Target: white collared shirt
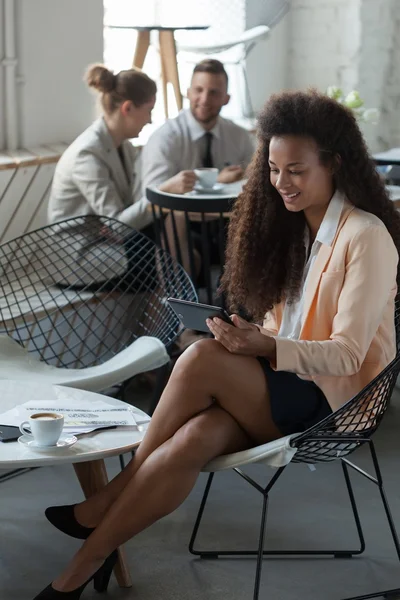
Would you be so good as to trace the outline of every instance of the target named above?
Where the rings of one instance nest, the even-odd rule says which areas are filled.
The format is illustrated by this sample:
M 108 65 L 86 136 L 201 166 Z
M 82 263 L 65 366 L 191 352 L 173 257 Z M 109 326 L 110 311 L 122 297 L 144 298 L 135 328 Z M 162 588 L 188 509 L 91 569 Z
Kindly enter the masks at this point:
M 183 170 L 191 170 L 202 166 L 206 150 L 205 130 L 196 120 L 189 109 L 181 111 L 177 117 L 166 121 L 161 127 L 154 132 L 143 149 L 141 158 L 142 170 L 143 188 L 153 185 L 158 185 L 162 183 Z M 232 122 L 219 116 L 216 124 L 212 130 L 213 136 L 211 151 L 214 167 L 221 169 L 228 165 L 239 165 L 246 168 L 250 162 L 254 151 L 254 143 L 250 135 L 246 130 Z
M 299 299 L 292 304 L 285 303 L 281 325 L 277 337 L 281 337 L 298 340 L 303 322 L 303 310 L 305 293 L 307 286 L 309 274 L 311 270 L 322 244 L 330 246 L 332 243 L 337 231 L 344 203 L 344 197 L 340 192 L 336 191 L 331 200 L 312 247 L 303 272 L 303 281 Z M 310 242 L 310 236 L 308 228 L 306 226 L 305 237 L 306 254 L 307 254 Z

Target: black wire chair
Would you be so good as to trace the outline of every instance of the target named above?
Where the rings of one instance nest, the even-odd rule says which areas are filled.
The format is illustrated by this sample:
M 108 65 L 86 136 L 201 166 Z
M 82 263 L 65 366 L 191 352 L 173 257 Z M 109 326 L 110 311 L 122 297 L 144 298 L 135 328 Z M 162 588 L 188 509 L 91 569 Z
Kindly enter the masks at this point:
M 146 195 L 151 204 L 155 226 L 155 234 L 157 243 L 175 256 L 180 264 L 184 265 L 186 270 L 190 275 L 200 299 L 210 304 L 215 303 L 215 290 L 224 265 L 227 222 L 228 216 L 231 211 L 237 196 L 230 197 L 226 196 L 208 199 L 192 196 L 175 195 L 162 192 L 155 187 L 146 188 Z
M 359 547 L 347 550 L 264 550 L 264 541 L 269 495 L 272 489 L 288 465 L 279 468 L 266 486 L 261 485 L 241 470 L 239 465 L 249 463 L 245 460 L 246 452 L 238 453 L 233 470 L 259 492 L 263 498 L 258 549 L 241 551 L 223 550 L 204 551 L 195 549 L 194 545 L 215 472 L 230 467 L 223 465 L 236 455 L 228 455 L 211 462 L 204 470 L 210 472 L 189 545 L 189 550 L 192 554 L 205 558 L 217 558 L 221 556 L 257 556 L 257 561 L 253 600 L 258 600 L 259 594 L 263 556 L 332 556 L 336 558 L 349 558 L 363 553 L 365 549 L 365 541 L 357 506 L 349 474 L 349 467 L 378 486 L 383 505 L 398 558 L 400 559 L 400 544 L 383 485 L 383 480 L 372 436 L 383 418 L 400 371 L 400 303 L 397 299 L 395 314 L 396 338 L 396 357 L 377 377 L 358 394 L 339 409 L 319 423 L 304 432 L 293 436 L 290 441 L 290 446 L 297 450 L 291 462 L 312 464 L 330 462 L 340 460 L 359 539 Z M 345 458 L 366 443 L 369 448 L 375 473 L 372 475 Z M 364 600 L 381 596 L 391 597 L 400 593 L 400 589 L 363 595 L 345 600 Z M 260 455 L 264 454 L 268 445 L 260 446 Z
M 5 333 L 20 344 L 34 357 L 47 364 L 64 369 L 81 369 L 104 364 L 143 336 L 158 338 L 167 349 L 180 333 L 181 323 L 166 301 L 169 295 L 196 301 L 196 293 L 186 272 L 167 252 L 157 247 L 153 241 L 134 229 L 114 219 L 94 215 L 66 220 L 28 233 L 0 245 L 0 300 L 1 322 L 0 333 Z M 111 385 L 124 383 L 116 380 Z M 120 391 L 122 396 L 124 389 L 123 384 Z

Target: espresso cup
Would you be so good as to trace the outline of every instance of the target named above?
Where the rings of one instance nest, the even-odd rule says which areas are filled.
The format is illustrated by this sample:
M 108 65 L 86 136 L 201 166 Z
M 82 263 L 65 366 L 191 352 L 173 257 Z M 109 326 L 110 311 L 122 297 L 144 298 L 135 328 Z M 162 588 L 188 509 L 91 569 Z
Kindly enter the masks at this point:
M 217 182 L 219 172 L 218 168 L 200 168 L 193 170 L 196 176 L 201 187 L 208 189 L 213 187 Z
M 61 414 L 49 412 L 33 413 L 27 421 L 23 422 L 20 426 L 21 433 L 25 434 L 32 435 L 37 446 L 47 447 L 48 446 L 55 446 L 60 438 L 64 424 L 64 416 Z

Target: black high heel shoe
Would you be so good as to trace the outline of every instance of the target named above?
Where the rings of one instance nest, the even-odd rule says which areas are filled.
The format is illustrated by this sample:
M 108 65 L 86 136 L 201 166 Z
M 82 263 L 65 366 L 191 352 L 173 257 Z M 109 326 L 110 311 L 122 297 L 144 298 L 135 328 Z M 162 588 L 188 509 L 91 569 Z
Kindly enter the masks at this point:
M 72 537 L 83 540 L 87 539 L 94 530 L 94 528 L 88 528 L 78 523 L 74 513 L 75 504 L 73 505 L 65 505 L 48 507 L 45 511 L 45 515 L 50 523 L 62 532 Z
M 56 591 L 50 584 L 32 600 L 79 600 L 83 591 L 90 582 L 93 581 L 95 591 L 102 592 L 106 591 L 111 577 L 112 572 L 118 558 L 118 551 L 114 550 L 108 557 L 103 564 L 85 583 L 75 590 L 67 592 Z

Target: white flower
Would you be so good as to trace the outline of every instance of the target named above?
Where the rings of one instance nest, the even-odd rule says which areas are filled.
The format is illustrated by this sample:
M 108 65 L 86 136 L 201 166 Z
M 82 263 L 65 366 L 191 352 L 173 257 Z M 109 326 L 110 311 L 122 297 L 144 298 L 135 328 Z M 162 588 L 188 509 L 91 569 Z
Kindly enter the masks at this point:
M 331 85 L 333 86 L 329 86 L 326 93 L 327 93 L 328 97 L 329 97 L 335 100 L 339 100 L 343 95 L 342 89 L 337 86 Z
M 344 100 L 344 105 L 351 109 L 355 109 L 360 107 L 363 106 L 364 102 L 363 101 L 360 97 L 359 93 L 357 90 L 353 90 L 348 94 Z
M 337 86 L 328 86 L 327 93 L 327 96 L 350 109 L 357 120 L 374 124 L 377 124 L 380 114 L 376 108 L 371 108 L 367 109 L 363 107 L 364 103 L 357 90 L 353 90 L 344 97 L 342 90 Z

